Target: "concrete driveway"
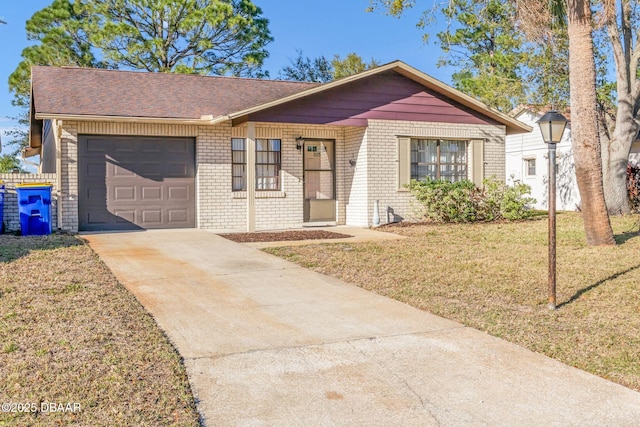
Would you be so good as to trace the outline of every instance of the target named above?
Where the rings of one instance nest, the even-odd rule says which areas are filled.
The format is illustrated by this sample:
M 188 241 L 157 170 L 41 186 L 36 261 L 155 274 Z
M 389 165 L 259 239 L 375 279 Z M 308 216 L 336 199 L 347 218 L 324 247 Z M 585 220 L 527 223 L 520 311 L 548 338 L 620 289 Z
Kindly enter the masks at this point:
M 488 335 L 369 292 L 201 230 L 170 230 L 84 235 L 90 245 L 155 318 L 183 356 L 199 410 L 207 426 L 601 426 L 638 426 L 640 421 L 640 394 Z

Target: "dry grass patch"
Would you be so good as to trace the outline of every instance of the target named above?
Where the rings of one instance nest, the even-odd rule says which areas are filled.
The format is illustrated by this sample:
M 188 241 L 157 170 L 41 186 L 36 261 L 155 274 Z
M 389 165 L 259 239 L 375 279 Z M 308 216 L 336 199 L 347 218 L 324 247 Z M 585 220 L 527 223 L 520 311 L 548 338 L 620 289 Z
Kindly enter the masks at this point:
M 271 248 L 267 251 L 323 273 L 332 275 L 370 290 L 500 337 L 574 366 L 640 391 L 640 253 L 639 218 L 630 216 L 611 218 L 619 245 L 612 247 L 586 247 L 582 221 L 579 214 L 567 213 L 558 216 L 557 281 L 559 310 L 547 310 L 547 218 L 521 222 L 460 225 L 418 225 L 406 227 L 389 227 L 384 230 L 410 237 L 402 240 L 357 244 L 328 244 L 297 247 Z
M 0 425 L 15 426 L 66 425 L 72 424 L 98 426 L 130 425 L 149 426 L 167 425 L 198 426 L 200 421 L 180 357 L 150 316 L 127 290 L 119 284 L 108 269 L 83 241 L 73 236 L 53 235 L 24 237 L 0 236 L 0 379 L 0 403 L 11 402 L 30 405 L 29 412 L 0 412 Z M 40 410 L 49 403 L 79 404 L 81 411 L 51 413 Z

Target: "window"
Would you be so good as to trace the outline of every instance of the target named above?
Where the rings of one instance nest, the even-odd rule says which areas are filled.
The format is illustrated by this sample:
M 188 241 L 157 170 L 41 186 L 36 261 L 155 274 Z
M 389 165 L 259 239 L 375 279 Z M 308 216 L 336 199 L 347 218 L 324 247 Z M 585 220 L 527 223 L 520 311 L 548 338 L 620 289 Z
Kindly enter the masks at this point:
M 281 139 L 256 139 L 256 190 L 280 190 L 281 143 Z M 243 138 L 232 138 L 232 191 L 246 191 L 246 140 Z
M 246 169 L 245 146 L 245 139 L 241 138 L 232 138 L 232 191 L 246 191 Z
M 527 176 L 535 176 L 536 174 L 536 161 L 535 157 L 530 159 L 526 159 L 524 160 L 525 164 L 525 171 Z
M 280 154 L 281 142 L 279 139 L 256 139 L 256 190 L 280 190 L 280 175 L 281 153 Z
M 438 180 L 440 179 L 454 182 L 467 179 L 467 156 L 466 152 L 467 142 L 464 141 L 425 139 L 411 139 L 411 179 L 423 181 L 427 178 Z

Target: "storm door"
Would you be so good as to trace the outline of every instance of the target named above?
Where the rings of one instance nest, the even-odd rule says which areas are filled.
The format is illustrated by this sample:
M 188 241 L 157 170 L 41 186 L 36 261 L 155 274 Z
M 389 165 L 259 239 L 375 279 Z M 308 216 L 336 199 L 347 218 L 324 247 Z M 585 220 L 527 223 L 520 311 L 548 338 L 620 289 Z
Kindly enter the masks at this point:
M 306 140 L 303 147 L 304 155 L 304 222 L 315 222 L 336 221 L 335 183 L 335 141 L 329 140 Z

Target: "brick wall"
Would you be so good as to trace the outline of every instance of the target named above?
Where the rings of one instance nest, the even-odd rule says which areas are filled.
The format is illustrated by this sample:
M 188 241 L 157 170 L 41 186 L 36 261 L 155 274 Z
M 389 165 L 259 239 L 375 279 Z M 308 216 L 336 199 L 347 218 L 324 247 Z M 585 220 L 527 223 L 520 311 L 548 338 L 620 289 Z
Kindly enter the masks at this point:
M 505 126 L 429 123 L 404 121 L 370 120 L 365 139 L 367 163 L 367 219 L 369 226 L 372 222 L 374 201 L 379 199 L 379 213 L 382 225 L 387 222 L 387 208 L 391 208 L 398 218 L 413 219 L 415 211 L 409 192 L 403 189 L 398 189 L 398 158 L 397 135 L 412 137 L 465 139 L 465 140 L 480 139 L 484 140 L 484 160 L 485 164 L 484 177 L 494 176 L 503 181 L 505 177 L 504 167 L 505 161 Z
M 303 153 L 296 149 L 296 137 L 336 140 L 335 166 L 337 223 L 358 226 L 368 226 L 372 224 L 374 200 L 379 200 L 379 213 L 382 223 L 387 222 L 387 206 L 402 218 L 411 218 L 410 194 L 405 190 L 398 189 L 397 136 L 440 138 L 484 139 L 485 177 L 493 175 L 504 181 L 504 127 L 485 125 L 452 125 L 448 124 L 381 120 L 369 120 L 369 128 L 291 124 L 255 123 L 256 138 L 281 138 L 281 191 L 255 191 L 256 230 L 282 229 L 302 226 L 303 220 Z M 246 137 L 246 125 L 231 127 L 230 122 L 209 126 L 91 122 L 63 122 L 61 136 L 61 148 L 63 159 L 61 174 L 61 201 L 63 213 L 62 229 L 77 232 L 78 220 L 78 190 L 77 145 L 78 134 L 161 136 L 196 136 L 196 215 L 198 227 L 217 231 L 245 231 L 247 227 L 247 201 L 245 192 L 232 192 L 231 187 L 231 137 Z
M 52 230 L 57 230 L 57 200 L 55 184 L 56 182 L 56 174 L 49 173 L 47 174 L 0 174 L 0 180 L 5 184 L 3 219 L 6 231 L 15 231 L 20 229 L 19 209 L 17 201 L 17 194 L 15 188 L 16 184 L 27 183 L 38 183 L 45 182 L 54 184 L 54 188 L 52 188 L 52 199 L 51 212 Z
M 76 122 L 64 122 L 62 128 L 60 142 L 62 161 L 62 166 L 60 171 L 56 171 L 60 174 L 60 201 L 62 214 L 61 229 L 67 231 L 78 232 L 78 192 L 77 143 L 78 127 Z
M 302 227 L 303 221 L 304 198 L 303 177 L 303 153 L 296 148 L 298 137 L 336 140 L 336 170 L 337 222 L 344 223 L 344 216 L 340 214 L 342 205 L 340 201 L 344 186 L 340 180 L 343 175 L 344 151 L 344 128 L 336 126 L 302 125 L 289 124 L 255 123 L 256 138 L 272 138 L 281 140 L 281 191 L 256 191 L 255 209 L 256 215 L 256 230 L 271 230 Z M 210 178 L 203 180 L 199 191 L 204 198 L 207 193 L 217 193 L 216 198 L 220 203 L 208 212 L 215 212 L 215 218 L 211 218 L 202 228 L 209 228 L 216 231 L 246 231 L 246 192 L 231 192 L 231 155 L 230 151 L 231 137 L 246 138 L 246 126 L 232 128 L 232 133 L 217 142 L 211 141 L 219 147 L 214 156 L 223 157 L 214 175 L 217 182 Z M 202 215 L 208 215 L 204 211 Z
M 230 122 L 212 126 L 172 125 L 141 123 L 77 122 L 67 121 L 62 123 L 61 147 L 63 159 L 61 175 L 62 183 L 63 229 L 76 232 L 78 224 L 78 192 L 77 141 L 80 134 L 159 136 L 196 136 L 196 193 L 197 227 L 216 231 L 245 231 L 247 226 L 247 207 L 246 192 L 231 192 L 231 137 L 246 137 L 246 126 L 231 127 Z M 336 139 L 336 194 L 340 200 L 344 200 L 344 182 L 343 178 L 346 160 L 344 137 L 344 127 L 333 126 L 256 123 L 256 138 L 281 138 L 281 191 L 256 191 L 256 230 L 262 230 L 298 227 L 303 224 L 303 182 L 302 153 L 296 149 L 296 137 Z M 337 205 L 339 223 L 345 223 L 344 204 L 339 201 Z
M 349 225 L 367 227 L 369 223 L 367 202 L 368 198 L 368 165 L 367 148 L 368 150 L 366 129 L 362 128 L 353 128 L 346 131 L 346 141 L 345 148 L 347 160 L 345 163 L 350 167 L 343 175 L 344 180 L 346 209 L 346 216 L 345 223 Z M 353 166 L 347 161 L 352 160 Z
M 214 127 L 208 126 L 202 126 L 198 128 L 198 135 L 196 141 L 196 163 L 197 173 L 196 177 L 197 193 L 197 222 L 199 228 L 221 230 L 240 230 L 246 227 L 246 204 L 244 200 L 234 199 L 231 189 L 231 138 L 234 131 L 228 122 Z

